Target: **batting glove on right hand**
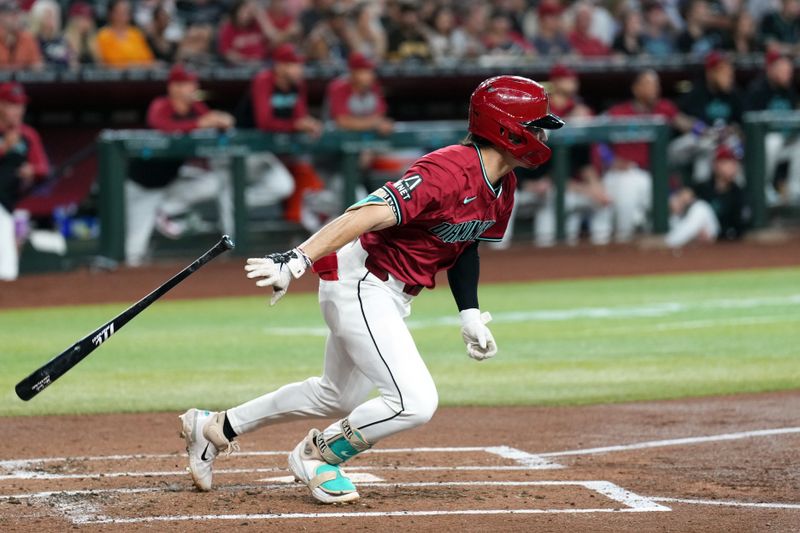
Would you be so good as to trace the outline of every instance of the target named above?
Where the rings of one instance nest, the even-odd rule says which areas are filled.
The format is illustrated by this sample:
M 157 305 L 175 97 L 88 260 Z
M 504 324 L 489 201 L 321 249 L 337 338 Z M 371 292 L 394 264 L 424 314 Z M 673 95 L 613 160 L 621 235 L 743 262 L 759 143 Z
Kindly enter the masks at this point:
M 492 334 L 486 325 L 491 319 L 490 313 L 486 312 L 481 314 L 479 309 L 464 309 L 459 313 L 462 321 L 462 338 L 466 345 L 467 356 L 479 361 L 494 357 L 497 352 L 497 346 Z
M 273 290 L 273 295 L 270 300 L 270 305 L 275 305 L 286 293 L 292 278 L 299 278 L 311 264 L 310 260 L 298 247 L 285 253 L 274 253 L 261 258 L 249 258 L 245 267 L 248 278 L 264 278 L 257 281 L 256 286 L 265 287 L 271 286 Z

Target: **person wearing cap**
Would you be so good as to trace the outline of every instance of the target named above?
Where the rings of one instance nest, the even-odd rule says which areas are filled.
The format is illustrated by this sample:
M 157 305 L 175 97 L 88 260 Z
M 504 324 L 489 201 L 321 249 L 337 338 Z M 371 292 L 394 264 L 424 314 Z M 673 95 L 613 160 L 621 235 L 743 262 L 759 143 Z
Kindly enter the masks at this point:
M 745 100 L 745 111 L 763 111 L 792 112 L 798 108 L 798 94 L 794 86 L 794 67 L 792 58 L 782 53 L 777 49 L 771 49 L 765 55 L 765 73 L 752 82 L 748 89 Z M 765 135 L 766 161 L 766 174 L 768 182 L 767 197 L 774 204 L 785 203 L 794 197 L 800 199 L 800 144 L 796 136 L 778 132 L 770 132 Z
M 315 138 L 321 135 L 323 127 L 321 122 L 308 113 L 307 93 L 304 77 L 304 59 L 292 44 L 284 44 L 275 48 L 272 55 L 273 64 L 271 69 L 264 69 L 254 77 L 250 90 L 255 126 L 260 130 L 267 133 L 302 133 Z M 317 191 L 323 189 L 324 185 L 310 164 L 303 159 L 284 157 L 280 160 L 267 154 L 258 154 L 263 157 L 270 157 L 267 170 L 262 175 L 262 183 L 275 191 L 273 197 L 262 199 L 272 203 L 286 199 L 284 207 L 284 218 L 289 221 L 300 223 L 303 196 L 310 191 Z M 293 177 L 293 182 L 286 182 L 285 176 Z
M 668 151 L 669 163 L 674 166 L 691 166 L 694 178 L 698 180 L 707 180 L 710 176 L 714 150 L 720 142 L 741 143 L 740 125 L 742 120 L 743 102 L 736 84 L 734 67 L 729 56 L 719 51 L 713 51 L 706 56 L 705 61 L 704 77 L 693 84 L 692 90 L 678 101 L 678 106 L 682 113 L 692 118 L 693 122 L 691 129 L 671 142 Z
M 50 165 L 39 135 L 35 130 L 23 122 L 28 99 L 23 87 L 14 81 L 0 85 L 0 281 L 11 281 L 18 277 L 18 253 L 13 214 L 16 205 L 23 195 L 36 181 L 48 175 L 50 171 Z
M 326 90 L 326 105 L 330 119 L 334 121 L 338 128 L 349 131 L 376 131 L 382 135 L 390 134 L 393 129 L 393 121 L 386 116 L 387 106 L 382 90 L 376 78 L 374 61 L 361 53 L 352 53 L 348 59 L 349 73 L 331 81 Z
M 387 115 L 387 106 L 382 89 L 376 78 L 374 61 L 362 53 L 355 52 L 350 54 L 348 61 L 349 72 L 331 81 L 326 88 L 324 107 L 328 119 L 339 129 L 344 131 L 375 132 L 380 135 L 388 135 L 394 130 L 394 123 Z M 307 198 L 301 211 L 301 222 L 305 228 L 312 232 L 318 230 L 324 221 L 332 216 L 331 207 L 339 202 L 326 200 L 331 191 L 322 191 Z M 380 155 L 373 150 L 361 150 L 359 163 L 364 183 L 369 189 L 370 171 L 376 164 L 377 158 L 384 156 L 393 161 L 394 154 L 385 152 Z
M 565 195 L 566 222 L 565 227 L 567 244 L 577 244 L 583 218 L 589 218 L 591 243 L 599 245 L 607 244 L 610 238 L 610 199 L 604 189 L 599 173 L 592 164 L 589 145 L 578 145 L 571 148 L 570 157 L 574 171 L 567 184 Z M 553 246 L 556 241 L 556 209 L 552 175 L 552 165 L 550 161 L 534 169 L 517 169 L 519 188 L 516 193 L 515 210 L 528 206 L 534 210 L 534 243 L 541 247 Z M 579 94 L 580 85 L 577 73 L 566 65 L 558 63 L 551 68 L 549 75 L 550 112 L 569 121 L 585 119 L 594 115 L 592 109 L 585 104 Z M 512 215 L 507 232 L 500 243 L 491 243 L 491 248 L 504 249 L 509 247 L 513 238 L 515 211 Z
M 740 178 L 741 168 L 736 150 L 724 144 L 715 149 L 713 168 L 713 179 L 692 187 L 682 186 L 671 194 L 669 201 L 670 215 L 670 229 L 666 236 L 641 243 L 646 247 L 664 247 L 676 249 L 692 243 L 711 243 L 717 240 L 731 240 L 740 238 L 745 231 L 746 223 L 744 216 L 746 203 L 743 190 L 735 181 Z
M 603 181 L 605 190 L 612 200 L 613 224 L 615 239 L 619 242 L 627 242 L 631 240 L 637 228 L 644 226 L 647 212 L 651 209 L 652 195 L 652 177 L 650 171 L 650 156 L 648 142 L 620 142 L 611 144 L 599 144 L 595 149 L 598 162 L 605 170 Z M 631 88 L 633 99 L 613 106 L 605 113 L 611 117 L 661 117 L 678 132 L 689 132 L 692 126 L 692 120 L 680 111 L 671 101 L 661 98 L 661 87 L 659 75 L 654 70 L 645 70 L 638 73 L 634 79 Z
M 222 197 L 220 191 L 224 177 L 217 172 L 209 171 L 204 164 L 193 161 L 162 159 L 132 159 L 129 169 L 129 178 L 126 182 L 126 261 L 132 266 L 139 266 L 145 259 L 153 230 L 157 228 L 165 237 L 178 238 L 185 229 L 176 219 L 188 213 L 192 205 L 205 201 Z M 167 95 L 159 97 L 152 101 L 147 112 L 147 123 L 149 127 L 167 134 L 183 134 L 199 129 L 228 129 L 234 126 L 233 118 L 227 113 L 210 109 L 198 99 L 199 86 L 197 73 L 181 65 L 176 65 L 170 71 L 167 83 Z
M 123 68 L 152 66 L 155 60 L 153 53 L 148 44 L 144 33 L 138 28 L 132 24 L 131 7 L 129 0 L 112 0 L 108 7 L 108 24 L 97 33 L 97 47 L 101 62 L 107 66 Z
M 733 240 L 741 238 L 748 228 L 748 221 L 747 217 L 748 209 L 745 192 L 739 182 L 742 178 L 741 155 L 739 150 L 735 150 L 725 144 L 716 148 L 713 167 L 712 179 L 694 186 L 694 193 L 697 198 L 707 203 L 712 209 L 719 224 L 718 239 Z
M 0 3 L 0 69 L 40 69 L 44 64 L 39 44 L 31 32 L 24 29 L 17 4 L 15 0 L 6 0 Z

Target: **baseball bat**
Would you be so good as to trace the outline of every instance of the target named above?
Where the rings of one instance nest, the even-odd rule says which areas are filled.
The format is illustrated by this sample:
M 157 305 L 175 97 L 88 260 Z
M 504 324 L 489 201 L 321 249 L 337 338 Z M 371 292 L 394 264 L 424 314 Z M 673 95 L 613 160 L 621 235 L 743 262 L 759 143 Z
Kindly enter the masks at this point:
M 43 365 L 17 384 L 15 388 L 17 396 L 21 399 L 27 401 L 34 397 L 99 347 L 126 324 L 153 303 L 208 262 L 226 251 L 234 248 L 234 242 L 225 234 L 219 242 L 188 266 L 140 300 L 118 315 L 89 334 Z

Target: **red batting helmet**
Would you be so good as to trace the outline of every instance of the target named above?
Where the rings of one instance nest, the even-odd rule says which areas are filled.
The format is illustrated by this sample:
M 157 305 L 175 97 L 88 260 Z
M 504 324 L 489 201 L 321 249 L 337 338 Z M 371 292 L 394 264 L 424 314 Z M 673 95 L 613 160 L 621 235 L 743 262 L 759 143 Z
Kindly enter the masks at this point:
M 512 156 L 526 165 L 537 166 L 546 162 L 551 156 L 551 149 L 540 141 L 533 129 L 559 129 L 565 124 L 559 117 L 550 113 L 549 100 L 545 89 L 535 81 L 522 77 L 505 75 L 488 79 L 481 83 L 472 94 L 470 102 L 468 131 L 487 140 L 497 147 L 509 152 Z

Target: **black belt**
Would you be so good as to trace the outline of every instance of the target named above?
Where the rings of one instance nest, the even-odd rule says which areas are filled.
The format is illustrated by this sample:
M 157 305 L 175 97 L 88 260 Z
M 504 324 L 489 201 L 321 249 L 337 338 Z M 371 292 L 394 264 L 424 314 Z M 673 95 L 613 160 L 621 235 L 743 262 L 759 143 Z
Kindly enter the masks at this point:
M 368 257 L 364 264 L 367 270 L 383 282 L 389 281 L 389 273 L 385 270 L 379 267 Z M 424 285 L 417 285 L 405 284 L 403 288 L 403 292 L 409 295 L 414 296 L 418 295 L 424 287 Z

